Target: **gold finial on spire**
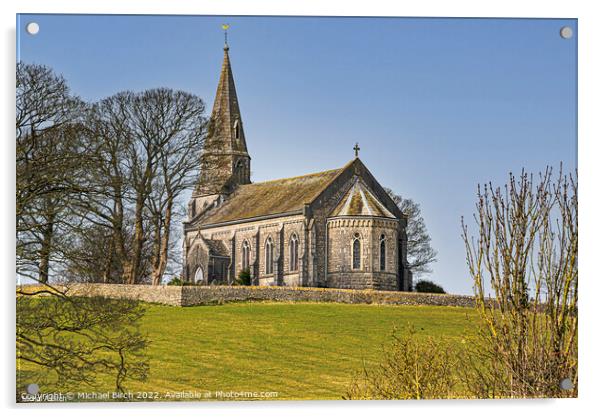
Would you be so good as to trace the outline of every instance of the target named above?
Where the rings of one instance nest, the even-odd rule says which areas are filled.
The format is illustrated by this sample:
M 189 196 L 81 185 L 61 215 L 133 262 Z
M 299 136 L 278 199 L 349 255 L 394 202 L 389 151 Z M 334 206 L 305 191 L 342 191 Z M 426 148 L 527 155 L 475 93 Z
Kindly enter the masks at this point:
M 230 26 L 229 24 L 222 24 L 222 28 L 224 31 L 224 40 L 225 38 L 224 50 L 228 50 L 229 49 L 228 42 L 228 32 L 227 32 Z
M 358 158 L 359 157 L 359 153 L 360 149 L 359 145 L 356 141 L 355 147 L 353 148 L 355 152 L 355 158 Z

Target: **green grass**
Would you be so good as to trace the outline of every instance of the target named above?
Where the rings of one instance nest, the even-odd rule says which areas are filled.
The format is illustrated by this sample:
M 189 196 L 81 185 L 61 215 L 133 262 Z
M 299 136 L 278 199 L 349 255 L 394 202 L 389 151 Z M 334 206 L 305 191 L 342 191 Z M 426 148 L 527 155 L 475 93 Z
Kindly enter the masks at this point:
M 363 360 L 370 364 L 378 360 L 382 347 L 395 327 L 403 329 L 412 324 L 418 333 L 444 339 L 453 344 L 461 344 L 463 337 L 474 334 L 475 313 L 474 309 L 451 307 L 356 305 L 327 303 L 234 303 L 222 305 L 180 308 L 148 304 L 142 327 L 151 341 L 148 351 L 150 362 L 150 375 L 146 382 L 130 381 L 126 386 L 133 391 L 269 391 L 278 392 L 278 399 L 340 399 L 345 392 L 354 372 L 362 369 Z M 106 378 L 99 390 L 112 390 L 111 381 Z

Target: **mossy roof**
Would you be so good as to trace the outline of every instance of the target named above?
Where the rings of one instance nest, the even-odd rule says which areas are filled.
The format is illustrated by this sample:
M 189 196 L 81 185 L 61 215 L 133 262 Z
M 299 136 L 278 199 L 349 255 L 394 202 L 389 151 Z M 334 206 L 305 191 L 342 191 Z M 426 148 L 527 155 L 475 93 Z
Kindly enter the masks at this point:
M 344 168 L 330 170 L 301 176 L 274 180 L 244 185 L 239 186 L 229 198 L 223 204 L 209 212 L 202 220 L 202 224 L 215 224 L 286 213 L 302 210 L 305 204 L 309 204 L 341 173 Z
M 217 256 L 228 257 L 229 253 L 227 248 L 223 241 L 219 240 L 217 240 L 205 239 L 205 243 L 206 243 L 209 249 L 211 255 Z
M 378 200 L 368 189 L 358 177 L 353 185 L 332 212 L 331 217 L 346 216 L 370 216 L 395 218 L 395 216 L 381 203 Z

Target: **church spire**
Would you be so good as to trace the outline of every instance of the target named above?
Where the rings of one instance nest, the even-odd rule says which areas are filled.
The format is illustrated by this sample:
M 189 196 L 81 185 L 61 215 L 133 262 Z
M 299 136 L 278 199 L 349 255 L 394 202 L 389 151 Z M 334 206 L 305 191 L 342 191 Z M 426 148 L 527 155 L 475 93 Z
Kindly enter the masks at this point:
M 250 183 L 250 157 L 248 153 L 241 115 L 229 55 L 229 47 L 225 38 L 224 52 L 220 76 L 214 103 L 207 136 L 201 158 L 201 177 L 196 191 L 197 195 L 205 195 L 223 193 L 227 193 L 237 185 Z M 227 25 L 223 25 L 225 31 Z
M 214 131 L 221 136 L 227 149 L 247 153 L 246 144 L 242 127 L 242 121 L 233 75 L 229 55 L 229 47 L 225 43 L 223 61 L 211 118 L 213 125 Z

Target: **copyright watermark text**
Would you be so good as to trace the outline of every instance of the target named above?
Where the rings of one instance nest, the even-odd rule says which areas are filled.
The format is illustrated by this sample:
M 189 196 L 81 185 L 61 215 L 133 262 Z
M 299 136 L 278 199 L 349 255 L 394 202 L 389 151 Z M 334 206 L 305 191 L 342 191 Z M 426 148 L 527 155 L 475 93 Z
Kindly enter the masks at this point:
M 169 391 L 165 392 L 151 391 L 136 391 L 114 392 L 110 391 L 100 392 L 58 392 L 38 393 L 25 392 L 21 393 L 20 398 L 21 402 L 84 402 L 88 401 L 97 402 L 122 401 L 167 401 L 190 400 L 194 401 L 209 400 L 219 400 L 272 399 L 278 398 L 279 393 L 274 391 L 246 391 L 224 390 L 207 391 L 199 390 L 187 390 L 185 391 Z

